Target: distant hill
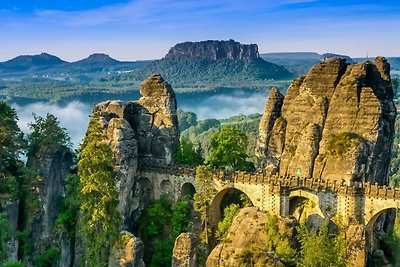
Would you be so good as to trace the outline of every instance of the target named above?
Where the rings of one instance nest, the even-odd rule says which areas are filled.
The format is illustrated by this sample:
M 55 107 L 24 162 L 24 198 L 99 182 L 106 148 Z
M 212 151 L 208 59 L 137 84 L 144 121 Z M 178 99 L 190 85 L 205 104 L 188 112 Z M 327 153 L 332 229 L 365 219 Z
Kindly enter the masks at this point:
M 62 65 L 68 63 L 55 56 L 45 53 L 37 55 L 23 55 L 19 56 L 7 61 L 0 64 L 0 72 L 18 72 L 35 71 L 39 71 Z
M 123 62 L 112 58 L 108 55 L 100 53 L 93 54 L 86 58 L 75 62 L 68 62 L 63 60 L 56 56 L 45 53 L 37 55 L 23 55 L 4 62 L 0 62 L 0 74 L 8 76 L 19 77 L 26 77 L 26 75 L 42 75 L 53 76 L 61 73 L 70 74 L 74 74 L 76 73 L 89 75 L 93 73 L 103 72 L 124 71 L 131 71 L 135 69 L 140 68 L 152 61 Z
M 293 73 L 297 75 L 303 75 L 307 73 L 311 68 L 313 66 L 324 60 L 337 57 L 341 58 L 345 58 L 349 64 L 353 62 L 351 58 L 347 56 L 343 55 L 329 53 L 321 54 L 323 55 L 313 52 L 280 52 L 276 53 L 266 53 L 260 54 L 261 58 L 272 63 L 280 65 L 284 67 Z
M 292 75 L 288 70 L 281 66 L 265 61 L 259 55 L 257 44 L 241 44 L 232 40 L 226 41 L 220 41 L 208 40 L 210 41 L 180 43 L 171 48 L 163 59 L 155 61 L 148 65 L 142 68 L 127 74 L 122 74 L 122 79 L 142 80 L 152 73 L 160 73 L 176 90 L 205 90 L 222 87 L 245 87 L 249 88 L 256 87 L 263 87 L 267 86 L 266 80 L 277 80 L 290 78 Z

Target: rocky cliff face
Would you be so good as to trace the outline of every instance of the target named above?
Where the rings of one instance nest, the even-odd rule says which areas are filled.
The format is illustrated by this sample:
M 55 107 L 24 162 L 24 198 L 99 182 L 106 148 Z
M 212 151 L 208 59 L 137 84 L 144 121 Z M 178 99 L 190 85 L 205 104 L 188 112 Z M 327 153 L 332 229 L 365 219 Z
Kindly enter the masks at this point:
M 385 184 L 390 157 L 396 111 L 393 101 L 393 90 L 391 86 L 389 70 L 390 66 L 384 58 L 379 57 L 373 62 L 366 62 L 362 64 L 347 64 L 344 59 L 330 59 L 315 65 L 308 74 L 293 81 L 284 99 L 275 89 L 271 91 L 259 130 L 260 134 L 256 151 L 257 156 L 261 165 L 269 174 L 290 175 L 338 180 L 344 179 L 348 182 L 355 181 L 367 181 Z
M 156 74 L 151 76 L 141 84 L 140 89 L 142 96 L 139 100 L 129 103 L 125 108 L 124 113 L 124 117 L 130 124 L 137 136 L 138 150 L 138 155 L 141 162 L 168 164 L 172 161 L 172 154 L 177 148 L 179 141 L 179 132 L 177 114 L 177 108 L 175 94 L 171 86 L 159 75 Z
M 131 229 L 138 221 L 140 217 L 140 212 L 143 208 L 142 190 L 138 178 L 135 177 L 138 164 L 142 163 L 144 164 L 148 163 L 169 164 L 172 159 L 172 154 L 178 146 L 179 140 L 179 134 L 175 93 L 170 85 L 159 75 L 156 74 L 151 76 L 141 84 L 140 91 L 142 95 L 140 99 L 126 104 L 120 101 L 109 101 L 98 104 L 94 109 L 100 116 L 100 120 L 107 138 L 107 142 L 112 150 L 115 161 L 116 183 L 119 194 L 119 204 L 118 208 L 122 216 L 124 224 L 122 229 Z
M 52 155 L 38 156 L 31 156 L 28 160 L 28 165 L 31 170 L 35 170 L 40 177 L 39 183 L 36 185 L 37 187 L 39 202 L 39 206 L 37 211 L 33 216 L 31 226 L 32 250 L 32 256 L 34 257 L 44 252 L 44 250 L 49 249 L 50 242 L 59 238 L 55 235 L 54 230 L 55 223 L 60 211 L 59 201 L 65 194 L 65 188 L 66 178 L 70 173 L 72 165 L 72 155 L 68 148 L 64 148 L 57 151 Z M 71 254 L 67 245 L 64 249 L 68 250 L 67 254 Z
M 255 44 L 248 44 L 250 45 L 241 44 L 232 40 L 226 41 L 222 41 L 208 40 L 210 41 L 192 42 L 186 42 L 177 44 L 173 47 L 169 51 L 165 58 L 186 58 L 220 60 L 218 59 L 240 60 L 251 61 L 255 60 L 259 58 L 258 46 Z

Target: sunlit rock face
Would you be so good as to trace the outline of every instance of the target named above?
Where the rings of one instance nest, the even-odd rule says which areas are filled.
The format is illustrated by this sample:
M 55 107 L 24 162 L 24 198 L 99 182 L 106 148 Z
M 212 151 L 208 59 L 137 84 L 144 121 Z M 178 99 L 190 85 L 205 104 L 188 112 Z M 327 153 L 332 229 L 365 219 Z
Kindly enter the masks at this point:
M 258 144 L 256 149 L 256 153 L 261 167 L 270 174 L 301 176 L 336 180 L 377 182 L 381 184 L 387 184 L 387 174 L 393 137 L 396 110 L 393 101 L 393 90 L 390 79 L 390 67 L 385 58 L 379 57 L 373 62 L 367 62 L 360 64 L 347 64 L 345 59 L 330 59 L 315 65 L 307 75 L 294 80 L 290 86 L 284 99 L 276 90 L 271 91 L 263 117 L 260 123 Z
M 138 177 L 136 176 L 139 163 L 147 164 L 171 164 L 172 156 L 179 143 L 179 133 L 175 93 L 172 88 L 160 75 L 154 74 L 142 83 L 140 88 L 141 98 L 126 104 L 121 101 L 106 101 L 95 106 L 93 110 L 98 116 L 92 116 L 92 119 L 98 119 L 103 128 L 107 143 L 111 148 L 115 162 L 115 178 L 117 189 L 119 193 L 119 202 L 118 209 L 122 216 L 123 223 L 122 228 L 130 230 L 136 228 L 140 218 L 141 212 L 144 208 L 143 193 Z
M 140 161 L 144 163 L 152 163 L 169 164 L 172 159 L 172 155 L 178 146 L 179 140 L 179 133 L 177 113 L 177 107 L 175 94 L 171 86 L 159 75 L 156 74 L 151 76 L 146 80 L 141 83 L 140 90 L 142 96 L 139 100 L 130 102 L 126 107 L 124 112 L 124 116 L 129 122 L 137 135 L 138 151 Z

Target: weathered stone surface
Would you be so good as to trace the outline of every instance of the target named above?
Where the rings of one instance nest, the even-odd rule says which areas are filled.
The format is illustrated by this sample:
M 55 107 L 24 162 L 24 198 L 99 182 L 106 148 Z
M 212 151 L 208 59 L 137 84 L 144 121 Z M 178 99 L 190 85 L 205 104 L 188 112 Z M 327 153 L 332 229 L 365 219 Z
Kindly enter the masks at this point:
M 140 238 L 136 237 L 129 232 L 125 231 L 121 233 L 124 237 L 124 241 L 127 242 L 119 249 L 114 248 L 111 253 L 108 267 L 117 267 L 121 266 L 126 267 L 145 267 L 145 264 L 143 260 L 144 250 L 144 245 Z
M 32 249 L 32 256 L 35 257 L 41 253 L 50 246 L 50 242 L 52 238 L 52 233 L 55 222 L 60 212 L 59 199 L 65 195 L 65 188 L 66 178 L 70 173 L 72 165 L 72 155 L 68 148 L 57 150 L 52 156 L 29 156 L 27 165 L 38 173 L 40 177 L 39 183 L 37 185 L 38 195 L 40 206 L 33 217 L 31 227 Z
M 390 161 L 390 153 L 393 140 L 394 120 L 397 113 L 393 101 L 393 91 L 390 81 L 390 67 L 384 58 L 378 57 L 374 63 L 368 62 L 361 64 L 346 64 L 344 59 L 330 59 L 315 65 L 307 75 L 294 80 L 287 92 L 281 109 L 274 110 L 274 114 L 282 113 L 280 117 L 275 118 L 275 122 L 285 122 L 285 127 L 280 127 L 278 131 L 268 123 L 271 116 L 271 109 L 267 109 L 260 124 L 260 136 L 256 152 L 262 167 L 268 173 L 278 173 L 282 176 L 292 175 L 337 180 L 345 179 L 349 183 L 353 181 L 367 181 L 387 184 L 387 172 Z M 260 151 L 274 151 L 274 153 L 260 153 Z M 264 141 L 269 138 L 269 142 Z
M 257 146 L 255 154 L 259 160 L 258 166 L 269 169 L 269 173 L 274 174 L 278 168 L 279 160 L 282 153 L 283 146 L 282 145 L 284 141 L 281 137 L 284 137 L 284 128 L 278 126 L 283 122 L 276 122 L 277 118 L 281 117 L 281 109 L 283 104 L 284 96 L 276 88 L 272 88 L 269 93 L 267 102 L 265 108 L 264 113 L 260 121 L 259 128 L 259 136 L 257 142 Z M 270 164 L 267 167 L 267 161 Z M 270 140 L 272 135 L 272 140 Z
M 7 242 L 6 259 L 10 261 L 14 261 L 18 260 L 18 256 L 19 242 L 17 237 L 16 236 L 17 231 L 18 231 L 19 205 L 19 201 L 17 200 L 11 200 L 13 201 L 8 201 L 3 204 L 0 208 L 5 214 L 7 221 L 8 219 L 9 225 L 9 230 L 13 237 Z M 2 230 L 1 228 L 0 231 Z
M 261 212 L 255 207 L 249 207 L 247 208 L 243 208 L 235 218 L 229 230 L 227 241 L 216 246 L 207 258 L 206 267 L 224 266 L 235 267 L 243 266 L 240 260 L 242 255 L 246 252 L 251 252 L 251 248 L 257 248 L 264 247 L 266 238 L 265 225 L 267 217 L 266 213 Z M 283 266 L 276 262 L 266 254 L 262 254 L 254 261 L 252 266 Z
M 126 106 L 124 113 L 124 117 L 130 124 L 137 135 L 138 153 L 141 162 L 147 162 L 165 164 L 169 164 L 172 159 L 172 154 L 177 148 L 179 141 L 179 132 L 177 114 L 177 108 L 175 94 L 171 86 L 159 75 L 157 74 L 151 76 L 141 84 L 140 90 L 142 97 L 137 101 L 133 101 Z
M 180 58 L 182 57 L 192 59 L 206 59 L 217 60 L 221 59 L 238 60 L 243 60 L 250 61 L 255 60 L 259 58 L 258 46 L 255 44 L 248 44 L 250 45 L 241 44 L 232 40 L 226 41 L 220 41 L 208 40 L 210 41 L 194 42 L 188 42 L 180 43 L 171 48 L 165 58 Z
M 182 233 L 176 238 L 173 251 L 172 260 L 172 267 L 196 267 L 197 259 L 196 250 L 197 240 L 196 236 L 192 233 Z

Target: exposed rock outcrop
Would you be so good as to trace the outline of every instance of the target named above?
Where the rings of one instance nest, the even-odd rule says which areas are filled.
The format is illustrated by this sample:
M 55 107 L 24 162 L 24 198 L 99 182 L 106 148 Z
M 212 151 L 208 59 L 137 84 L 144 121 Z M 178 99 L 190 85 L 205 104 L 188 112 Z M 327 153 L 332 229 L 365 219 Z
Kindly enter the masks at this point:
M 258 46 L 255 44 L 250 44 L 248 45 L 233 41 L 235 40 L 224 41 L 208 40 L 210 41 L 192 42 L 186 42 L 177 44 L 171 48 L 165 58 L 179 58 L 183 57 L 186 58 L 219 60 L 220 59 L 239 60 L 243 60 L 250 61 L 255 60 L 259 58 Z
M 260 211 L 255 207 L 250 207 L 246 208 L 243 208 L 235 218 L 229 230 L 227 241 L 221 243 L 214 248 L 207 259 L 206 266 L 208 267 L 221 266 L 226 266 L 235 267 L 244 266 L 246 258 L 245 256 L 252 255 L 252 249 L 258 249 L 264 247 L 266 238 L 265 224 L 267 217 L 266 213 Z M 262 253 L 253 259 L 252 266 L 283 266 L 271 258 L 267 253 Z
M 140 99 L 126 104 L 120 101 L 106 101 L 95 106 L 94 111 L 98 115 L 105 134 L 107 138 L 106 142 L 111 147 L 115 163 L 115 179 L 118 192 L 119 203 L 118 208 L 123 220 L 122 229 L 136 229 L 138 221 L 147 199 L 143 194 L 145 191 L 136 175 L 138 165 L 149 163 L 167 164 L 171 163 L 172 155 L 179 143 L 179 133 L 175 93 L 170 86 L 160 75 L 156 74 L 151 76 L 141 84 L 140 91 L 142 95 Z
M 171 86 L 159 75 L 157 74 L 151 76 L 146 80 L 141 83 L 140 90 L 142 96 L 139 100 L 129 103 L 126 107 L 124 113 L 124 118 L 127 119 L 137 136 L 138 150 L 138 154 L 141 162 L 147 162 L 165 164 L 169 164 L 172 159 L 172 154 L 177 148 L 179 141 L 179 132 L 177 114 L 177 107 L 175 94 Z
M 337 58 L 324 61 L 314 66 L 308 74 L 293 81 L 288 90 L 282 105 L 276 91 L 271 91 L 259 129 L 260 135 L 256 151 L 261 166 L 269 174 L 279 173 L 282 177 L 290 175 L 338 180 L 345 179 L 348 183 L 352 181 L 369 181 L 373 183 L 386 184 L 393 134 L 396 111 L 393 101 L 393 91 L 390 80 L 390 66 L 384 58 L 379 57 L 373 62 L 366 62 L 362 64 L 347 64 L 344 59 Z
M 266 104 L 265 108 L 264 113 L 260 121 L 259 128 L 259 136 L 257 142 L 257 146 L 255 154 L 258 159 L 258 166 L 268 169 L 270 173 L 275 173 L 278 169 L 279 162 L 278 160 L 283 151 L 285 122 L 277 123 L 277 127 L 284 129 L 277 129 L 273 130 L 275 122 L 281 115 L 281 111 L 283 103 L 284 97 L 276 88 L 272 88 L 269 93 L 268 98 L 269 100 Z M 274 133 L 274 136 L 271 135 Z
M 196 236 L 192 233 L 182 233 L 176 238 L 173 251 L 172 260 L 172 267 L 197 267 L 197 259 L 196 250 L 197 240 Z
M 72 155 L 69 149 L 63 148 L 56 151 L 53 155 L 35 156 L 30 156 L 28 159 L 28 165 L 31 169 L 36 171 L 40 177 L 39 183 L 36 185 L 38 193 L 39 206 L 32 219 L 31 229 L 32 247 L 32 256 L 37 256 L 45 250 L 49 248 L 50 241 L 56 237 L 52 235 L 53 228 L 60 211 L 59 201 L 65 194 L 65 188 L 66 178 L 70 173 L 72 165 Z
M 12 233 L 12 237 L 8 240 L 7 245 L 7 249 L 5 253 L 6 255 L 6 259 L 10 261 L 14 261 L 18 260 L 18 256 L 19 242 L 18 238 L 15 235 L 19 229 L 18 230 L 19 208 L 20 208 L 18 200 L 11 200 L 4 203 L 2 203 L 1 208 L 0 206 L 2 212 L 4 212 L 5 216 L 9 223 L 9 232 Z M 0 229 L 1 232 L 4 229 Z
M 136 237 L 132 234 L 126 231 L 124 231 L 121 233 L 123 237 L 122 240 L 125 244 L 121 244 L 121 248 L 116 249 L 116 248 L 113 249 L 110 258 L 108 267 L 145 267 L 145 264 L 143 260 L 144 250 L 144 245 L 140 238 Z
M 122 217 L 122 221 L 126 229 L 131 222 L 130 217 L 131 213 L 135 208 L 133 204 L 135 202 L 131 192 L 134 185 L 136 170 L 138 165 L 137 146 L 136 136 L 129 123 L 123 118 L 125 105 L 120 101 L 109 101 L 98 104 L 95 108 L 94 111 L 99 113 L 101 123 L 104 129 L 107 139 L 107 143 L 111 148 L 115 162 L 115 178 L 119 202 L 118 209 Z

